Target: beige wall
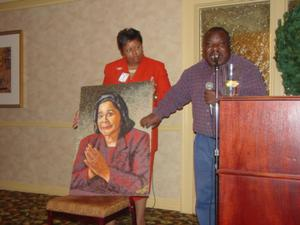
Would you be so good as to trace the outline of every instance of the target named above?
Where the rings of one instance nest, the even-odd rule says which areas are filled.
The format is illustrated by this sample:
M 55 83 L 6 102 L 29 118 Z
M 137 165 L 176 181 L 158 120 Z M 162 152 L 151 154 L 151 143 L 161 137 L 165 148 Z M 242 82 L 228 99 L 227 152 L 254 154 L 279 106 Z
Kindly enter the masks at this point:
M 172 83 L 177 80 L 181 72 L 181 0 L 141 0 L 137 1 L 109 0 L 76 0 L 64 3 L 31 8 L 26 8 L 0 12 L 0 31 L 20 29 L 24 34 L 24 108 L 18 109 L 0 109 L 0 188 L 24 191 L 57 194 L 63 194 L 67 192 L 70 178 L 72 162 L 77 146 L 73 145 L 76 131 L 70 128 L 74 112 L 78 109 L 80 89 L 82 85 L 90 85 L 101 84 L 103 76 L 103 68 L 106 63 L 120 57 L 115 40 L 117 32 L 124 27 L 135 27 L 141 31 L 144 39 L 144 49 L 146 55 L 164 62 L 167 68 Z M 155 193 L 158 207 L 178 209 L 180 190 L 180 156 L 181 142 L 180 125 L 181 117 L 179 113 L 162 125 L 160 136 L 160 146 L 156 158 L 154 181 Z

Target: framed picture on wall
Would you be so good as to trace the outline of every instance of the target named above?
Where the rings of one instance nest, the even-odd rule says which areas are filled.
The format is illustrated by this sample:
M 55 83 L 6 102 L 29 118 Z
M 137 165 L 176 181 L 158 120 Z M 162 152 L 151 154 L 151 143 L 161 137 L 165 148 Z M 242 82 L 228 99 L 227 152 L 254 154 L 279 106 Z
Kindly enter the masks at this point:
M 23 42 L 23 34 L 21 30 L 14 30 L 12 31 L 8 31 L 0 32 L 0 107 L 5 108 L 13 108 L 11 107 L 19 108 L 23 106 L 23 85 L 22 78 L 23 64 L 22 66 L 23 58 L 23 48 L 22 50 Z

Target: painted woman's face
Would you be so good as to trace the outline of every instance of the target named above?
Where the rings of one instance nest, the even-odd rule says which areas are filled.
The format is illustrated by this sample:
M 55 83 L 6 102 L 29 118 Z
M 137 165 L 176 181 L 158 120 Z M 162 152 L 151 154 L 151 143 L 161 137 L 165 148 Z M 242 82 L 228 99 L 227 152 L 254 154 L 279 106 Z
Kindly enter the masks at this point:
M 109 136 L 118 137 L 120 132 L 121 126 L 121 116 L 119 110 L 115 107 L 111 101 L 107 101 L 102 103 L 101 103 L 98 109 L 98 117 L 97 124 L 100 132 L 105 136 Z

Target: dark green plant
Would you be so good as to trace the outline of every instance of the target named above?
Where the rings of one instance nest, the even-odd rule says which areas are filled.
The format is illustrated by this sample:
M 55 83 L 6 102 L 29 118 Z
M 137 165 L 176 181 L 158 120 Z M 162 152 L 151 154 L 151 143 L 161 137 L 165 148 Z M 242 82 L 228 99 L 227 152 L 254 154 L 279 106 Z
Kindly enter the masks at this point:
M 300 4 L 291 11 L 285 13 L 283 19 L 283 25 L 280 19 L 276 34 L 275 59 L 277 63 L 277 67 L 281 74 L 286 95 L 300 95 Z

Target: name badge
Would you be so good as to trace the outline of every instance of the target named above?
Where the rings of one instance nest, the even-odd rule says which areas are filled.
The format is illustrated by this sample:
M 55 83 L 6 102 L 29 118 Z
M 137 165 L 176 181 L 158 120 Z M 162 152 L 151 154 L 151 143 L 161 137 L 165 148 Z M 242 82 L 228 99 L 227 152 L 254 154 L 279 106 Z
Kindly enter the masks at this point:
M 122 73 L 119 78 L 118 81 L 120 82 L 124 82 L 122 83 L 126 82 L 129 76 L 129 73 L 122 72 Z

